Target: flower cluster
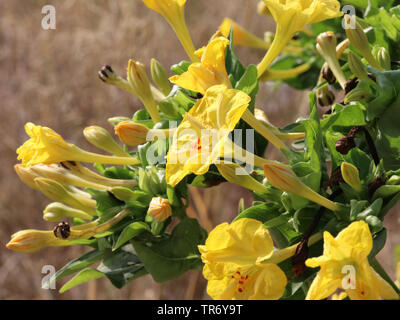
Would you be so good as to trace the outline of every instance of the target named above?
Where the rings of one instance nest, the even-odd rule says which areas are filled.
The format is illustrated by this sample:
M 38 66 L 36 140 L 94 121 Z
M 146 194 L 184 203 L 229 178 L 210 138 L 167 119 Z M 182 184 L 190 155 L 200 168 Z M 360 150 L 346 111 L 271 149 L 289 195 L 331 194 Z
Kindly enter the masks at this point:
M 164 17 L 173 29 L 190 59 L 171 66 L 171 77 L 158 60 L 151 59 L 149 78 L 145 64 L 132 59 L 128 63 L 126 78 L 117 75 L 109 65 L 98 71 L 101 80 L 139 98 L 144 107 L 131 117 L 115 117 L 108 120 L 123 146 L 104 128 L 93 126 L 83 129 L 84 137 L 103 153 L 88 152 L 66 141 L 50 128 L 27 123 L 25 129 L 30 138 L 17 150 L 19 163 L 14 168 L 23 182 L 54 201 L 45 208 L 42 218 L 57 225 L 50 231 L 24 230 L 13 234 L 6 248 L 27 253 L 54 246 L 87 245 L 93 250 L 57 271 L 56 280 L 77 272 L 73 279 L 62 287 L 62 292 L 85 281 L 105 276 L 118 288 L 143 275 L 150 274 L 156 282 L 171 280 L 192 269 L 201 268 L 208 283 L 207 292 L 213 299 L 370 299 L 399 299 L 399 290 L 374 257 L 384 245 L 387 234 L 382 221 L 400 197 L 400 134 L 394 114 L 399 114 L 398 93 L 400 81 L 396 52 L 387 52 L 400 37 L 400 15 L 398 9 L 382 8 L 378 16 L 368 15 L 350 27 L 353 17 L 345 16 L 343 29 L 340 2 L 335 0 L 262 0 L 257 11 L 276 20 L 276 32 L 260 39 L 229 18 L 224 19 L 219 28 L 204 46 L 196 49 L 185 21 L 185 0 L 143 0 L 144 4 Z M 189 187 L 212 187 L 222 182 L 236 184 L 253 192 L 256 201 L 247 209 L 239 204 L 239 214 L 233 222 L 219 224 L 208 234 L 195 219 L 189 218 L 186 212 L 190 204 Z M 309 90 L 310 116 L 280 128 L 271 123 L 264 112 L 255 105 L 260 82 L 282 81 L 297 89 Z M 266 51 L 263 59 L 256 65 L 243 66 L 235 53 L 235 45 Z M 368 41 L 368 26 L 376 27 L 384 14 L 390 17 L 373 44 Z M 263 157 L 268 144 L 278 151 L 281 162 Z M 82 163 L 93 164 L 93 170 Z M 97 268 L 89 267 L 101 261 Z

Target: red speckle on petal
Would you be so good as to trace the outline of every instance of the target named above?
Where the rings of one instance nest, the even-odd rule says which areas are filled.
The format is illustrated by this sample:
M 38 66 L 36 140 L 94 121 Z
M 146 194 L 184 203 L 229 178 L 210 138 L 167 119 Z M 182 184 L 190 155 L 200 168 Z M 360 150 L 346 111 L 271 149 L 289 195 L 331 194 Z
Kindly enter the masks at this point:
M 242 288 L 238 288 L 238 290 L 241 294 L 243 291 L 243 289 Z

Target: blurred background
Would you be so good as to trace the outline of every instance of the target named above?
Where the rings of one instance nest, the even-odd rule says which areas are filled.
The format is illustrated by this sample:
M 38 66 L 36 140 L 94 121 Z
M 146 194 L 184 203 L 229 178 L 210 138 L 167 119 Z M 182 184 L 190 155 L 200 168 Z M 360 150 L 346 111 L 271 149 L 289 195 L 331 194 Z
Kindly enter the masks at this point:
M 131 116 L 141 105 L 139 100 L 116 88 L 107 85 L 98 79 L 97 73 L 104 64 L 111 65 L 118 74 L 124 75 L 129 57 L 148 65 L 152 56 L 167 67 L 187 58 L 169 25 L 157 14 L 147 9 L 141 0 L 97 0 L 93 1 L 75 0 L 2 0 L 0 6 L 0 207 L 0 299 L 209 299 L 205 291 L 206 283 L 199 271 L 193 271 L 169 283 L 156 284 L 149 275 L 135 280 L 121 290 L 115 289 L 106 278 L 76 287 L 62 295 L 57 292 L 66 279 L 57 283 L 57 290 L 41 290 L 42 270 L 43 265 L 52 265 L 57 269 L 87 251 L 87 247 L 48 248 L 30 255 L 9 251 L 4 247 L 14 232 L 23 229 L 52 229 L 55 225 L 42 220 L 42 211 L 49 201 L 38 192 L 31 190 L 20 181 L 12 166 L 17 163 L 15 150 L 27 139 L 23 125 L 29 121 L 54 129 L 68 141 L 87 149 L 95 151 L 84 139 L 81 131 L 88 125 L 100 125 L 112 132 L 112 128 L 107 122 L 107 118 L 114 116 Z M 188 0 L 186 7 L 187 23 L 196 47 L 204 46 L 225 17 L 229 17 L 262 38 L 264 31 L 274 31 L 273 20 L 256 15 L 257 0 Z M 197 217 L 204 228 L 210 230 L 219 223 L 232 220 L 237 215 L 237 206 L 240 198 L 244 198 L 247 207 L 251 204 L 251 196 L 246 190 L 225 184 L 206 190 L 192 189 L 192 204 L 188 214 Z M 257 99 L 257 107 L 264 109 L 272 123 L 281 126 L 307 114 L 307 96 L 302 92 L 296 91 L 284 85 L 276 89 L 270 84 L 263 84 Z M 399 211 L 394 209 L 386 220 L 389 236 L 387 245 L 377 258 L 395 279 L 394 246 L 400 244 Z M 42 30 L 41 23 L 43 16 L 41 12 L 44 5 L 53 5 L 56 9 L 56 30 Z M 265 52 L 238 47 L 237 53 L 244 64 L 259 62 Z M 276 157 L 273 150 L 268 150 L 268 157 Z

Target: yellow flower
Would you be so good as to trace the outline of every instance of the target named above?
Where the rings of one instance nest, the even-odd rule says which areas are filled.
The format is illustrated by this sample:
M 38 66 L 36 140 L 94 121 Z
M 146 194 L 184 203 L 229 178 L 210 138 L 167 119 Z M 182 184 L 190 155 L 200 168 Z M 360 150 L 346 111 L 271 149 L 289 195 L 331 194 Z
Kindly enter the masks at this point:
M 279 55 L 286 45 L 296 33 L 304 29 L 306 25 L 341 16 L 340 7 L 340 3 L 335 0 L 264 0 L 265 3 L 277 24 L 276 33 L 273 43 L 262 61 L 258 66 L 259 76 L 261 76 L 275 59 Z
M 25 126 L 26 133 L 30 136 L 30 139 L 17 149 L 18 156 L 18 160 L 22 160 L 22 165 L 29 166 L 40 163 L 47 164 L 66 161 L 73 161 L 92 162 L 108 164 L 136 164 L 140 163 L 138 159 L 131 157 L 121 157 L 107 156 L 85 151 L 72 144 L 65 142 L 62 137 L 50 128 L 35 125 L 29 122 Z
M 256 36 L 249 32 L 229 18 L 225 18 L 222 24 L 220 25 L 219 29 L 224 36 L 228 38 L 231 28 L 233 28 L 233 34 L 234 44 L 239 46 L 243 46 L 261 49 L 267 50 L 271 44 Z
M 319 204 L 333 211 L 337 211 L 340 209 L 337 204 L 322 196 L 310 188 L 301 181 L 292 170 L 290 166 L 276 161 L 271 161 L 264 164 L 264 172 L 266 177 L 271 184 L 275 187 L 283 191 L 295 194 Z
M 156 11 L 164 17 L 174 30 L 186 52 L 190 58 L 194 61 L 198 61 L 198 59 L 194 53 L 195 49 L 193 43 L 186 25 L 184 14 L 184 7 L 187 0 L 143 0 L 146 6 L 152 10 Z
M 208 88 L 217 85 L 223 84 L 229 88 L 232 87 L 228 77 L 225 66 L 225 54 L 226 48 L 230 41 L 223 37 L 217 37 L 209 42 L 209 44 L 204 48 L 198 50 L 197 54 L 201 56 L 201 62 L 191 64 L 186 72 L 181 75 L 177 75 L 170 78 L 171 82 L 178 85 L 183 88 L 200 93 L 204 95 Z
M 398 288 L 400 289 L 400 261 L 399 263 L 398 261 L 396 270 L 397 278 L 396 282 L 395 282 Z
M 329 232 L 324 232 L 324 251 L 322 256 L 308 259 L 305 264 L 312 268 L 321 267 L 321 268 L 311 285 L 306 298 L 308 300 L 317 300 L 326 298 L 333 294 L 337 289 L 343 289 L 351 300 L 379 300 L 380 298 L 389 299 L 398 299 L 399 297 L 392 287 L 369 265 L 368 256 L 372 249 L 373 241 L 368 225 L 363 221 L 358 221 L 353 223 L 345 229 L 340 232 L 335 239 Z
M 279 299 L 282 295 L 287 283 L 287 279 L 283 271 L 278 267 L 276 263 L 260 262 L 271 258 L 274 254 L 273 242 L 267 230 L 258 220 L 244 218 L 234 222 L 230 225 L 226 223 L 221 224 L 211 231 L 205 244 L 199 247 L 202 259 L 205 264 L 203 271 L 204 276 L 208 281 L 207 292 L 213 299 L 268 300 Z
M 183 120 L 175 131 L 172 144 L 167 155 L 166 176 L 166 180 L 169 185 L 174 186 L 180 182 L 186 175 L 192 172 L 198 175 L 206 173 L 210 165 L 216 161 L 223 153 L 224 146 L 228 139 L 229 132 L 233 130 L 236 125 L 249 104 L 251 99 L 248 95 L 241 91 L 233 89 L 228 89 L 223 85 L 212 87 L 206 91 L 205 96 L 196 103 L 189 112 L 185 115 Z
M 18 252 L 27 253 L 32 253 L 37 251 L 45 247 L 54 246 L 65 246 L 72 245 L 72 243 L 66 240 L 58 239 L 52 231 L 44 231 L 36 230 L 30 229 L 32 230 L 23 230 L 13 234 L 10 241 L 6 245 L 7 248 Z
M 170 217 L 172 213 L 172 209 L 169 201 L 166 199 L 159 197 L 153 197 L 151 201 L 148 209 L 147 214 L 154 218 L 156 221 L 160 222 L 164 221 L 169 217 Z

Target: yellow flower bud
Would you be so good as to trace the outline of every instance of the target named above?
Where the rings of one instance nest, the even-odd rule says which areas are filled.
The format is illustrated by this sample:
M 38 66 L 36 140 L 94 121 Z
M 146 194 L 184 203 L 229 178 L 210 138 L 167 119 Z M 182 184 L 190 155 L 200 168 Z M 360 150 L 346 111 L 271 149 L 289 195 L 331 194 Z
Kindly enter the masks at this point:
M 85 212 L 84 211 L 69 207 L 63 204 L 58 202 L 55 202 L 48 205 L 43 212 L 43 216 L 44 220 L 51 222 L 57 222 L 62 220 L 62 219 L 71 217 L 72 218 L 78 218 L 86 220 L 92 220 L 93 217 Z
M 153 81 L 165 96 L 168 96 L 171 91 L 171 89 L 168 78 L 167 73 L 165 69 L 160 62 L 155 59 L 151 59 L 151 73 Z
M 352 21 L 352 17 L 349 15 L 345 15 L 344 17 L 347 28 L 345 28 L 346 34 L 351 43 L 361 54 L 368 62 L 372 67 L 382 70 L 381 66 L 377 62 L 373 56 L 371 52 L 367 36 L 365 34 L 364 30 L 358 22 L 355 22 L 355 28 L 351 28 Z
M 337 47 L 337 40 L 333 32 L 324 32 L 317 37 L 317 43 L 316 47 L 320 54 L 326 61 L 329 67 L 342 87 L 343 88 L 345 87 L 346 79 L 345 75 L 341 69 L 337 56 L 336 45 Z
M 49 179 L 45 178 L 36 178 L 35 181 L 36 185 L 43 194 L 50 199 L 57 202 L 61 202 L 81 210 L 84 211 L 93 216 L 97 215 L 95 208 L 96 208 L 96 201 L 82 195 L 81 194 L 68 191 L 63 185 L 54 180 Z
M 97 126 L 91 126 L 85 128 L 83 132 L 86 140 L 96 147 L 112 154 L 119 156 L 125 157 L 129 157 L 131 155 L 126 152 L 118 145 L 114 139 L 107 130 L 101 127 Z
M 267 16 L 271 15 L 271 14 L 267 6 L 263 1 L 259 1 L 257 5 L 257 10 L 258 14 L 263 15 L 267 15 Z
M 22 182 L 29 186 L 30 187 L 35 190 L 39 190 L 38 189 L 34 181 L 35 178 L 39 177 L 37 173 L 33 171 L 31 167 L 26 167 L 20 164 L 18 164 L 14 166 L 14 168 L 15 170 Z
M 333 211 L 337 211 L 340 209 L 337 204 L 322 196 L 317 193 L 302 182 L 296 175 L 289 166 L 275 161 L 270 161 L 264 164 L 264 172 L 267 179 L 271 184 L 280 190 L 295 194 L 314 202 L 319 204 Z
M 341 170 L 342 176 L 344 181 L 355 190 L 358 192 L 362 192 L 362 185 L 359 176 L 359 170 L 353 165 L 349 163 L 345 162 L 344 161 L 341 165 Z
M 35 230 L 29 229 L 31 230 L 23 230 L 16 233 L 11 236 L 11 240 L 7 243 L 6 248 L 19 252 L 26 253 L 32 253 L 37 251 L 45 247 L 52 246 L 68 246 L 73 244 L 68 241 L 56 238 L 52 231 L 45 231 Z
M 169 217 L 171 216 L 172 212 L 171 206 L 169 201 L 166 199 L 159 197 L 154 197 L 151 201 L 148 209 L 147 214 L 152 217 L 157 221 L 160 222 L 164 221 Z
M 230 182 L 241 186 L 258 193 L 267 193 L 270 191 L 266 187 L 248 174 L 245 169 L 238 165 L 233 163 L 223 161 L 219 164 L 216 164 L 218 170 L 225 179 Z
M 145 125 L 133 122 L 134 121 L 121 121 L 115 128 L 115 132 L 123 143 L 130 146 L 135 146 L 143 144 L 147 142 L 146 138 L 148 134 L 149 130 Z
M 149 113 L 151 117 L 154 122 L 160 122 L 161 120 L 154 97 L 153 96 L 148 78 L 145 70 L 144 65 L 131 59 L 129 62 L 127 70 L 127 78 L 130 85 L 134 93 L 143 103 L 145 107 Z

